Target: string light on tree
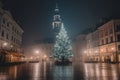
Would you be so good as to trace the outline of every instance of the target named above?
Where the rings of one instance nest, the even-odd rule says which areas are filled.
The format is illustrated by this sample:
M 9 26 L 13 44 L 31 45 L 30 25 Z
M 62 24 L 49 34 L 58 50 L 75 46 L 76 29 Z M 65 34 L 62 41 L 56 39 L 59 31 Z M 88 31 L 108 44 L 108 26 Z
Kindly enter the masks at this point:
M 56 41 L 54 47 L 53 57 L 56 59 L 61 60 L 66 60 L 72 57 L 73 55 L 72 50 L 71 41 L 70 41 L 66 31 L 64 27 L 63 22 L 59 33 L 58 34 L 57 36 L 56 34 Z

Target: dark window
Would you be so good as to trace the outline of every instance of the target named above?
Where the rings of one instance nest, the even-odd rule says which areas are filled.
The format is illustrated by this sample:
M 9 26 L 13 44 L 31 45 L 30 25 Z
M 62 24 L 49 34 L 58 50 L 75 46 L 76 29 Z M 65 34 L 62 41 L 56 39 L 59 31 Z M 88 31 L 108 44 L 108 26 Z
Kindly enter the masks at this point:
M 55 27 L 58 27 L 58 25 L 59 24 L 55 23 Z
M 9 39 L 8 34 L 6 34 L 6 39 Z
M 110 42 L 113 42 L 113 37 L 111 35 L 110 40 Z
M 4 29 L 1 34 L 2 37 L 4 37 Z
M 9 27 L 9 23 L 7 23 L 7 27 Z
M 59 16 L 56 16 L 56 19 L 59 20 Z
M 118 25 L 117 24 L 116 29 L 117 32 L 120 31 L 120 25 Z
M 105 36 L 108 36 L 108 31 L 106 29 Z
M 108 38 L 106 38 L 106 44 L 108 44 Z
M 117 35 L 117 41 L 120 42 L 120 35 Z
M 118 45 L 118 50 L 120 50 L 120 45 Z
M 5 24 L 5 19 L 3 19 L 3 24 Z
M 104 44 L 104 40 L 102 40 L 102 44 Z
M 110 27 L 109 33 L 112 34 L 113 33 L 113 29 L 111 28 Z
M 102 30 L 101 35 L 102 38 L 104 35 Z
M 14 26 L 12 26 L 12 30 L 14 30 Z

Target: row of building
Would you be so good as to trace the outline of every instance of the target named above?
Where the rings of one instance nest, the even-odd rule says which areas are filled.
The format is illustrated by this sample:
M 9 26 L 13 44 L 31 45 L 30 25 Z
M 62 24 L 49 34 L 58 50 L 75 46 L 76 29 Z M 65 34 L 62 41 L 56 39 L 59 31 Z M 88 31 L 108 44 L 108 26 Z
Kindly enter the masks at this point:
M 95 30 L 92 32 L 87 34 L 83 34 L 79 35 L 73 45 L 73 50 L 75 54 L 75 60 L 89 61 L 102 62 L 120 62 L 120 19 L 115 19 L 111 20 L 100 26 Z
M 12 16 L 10 12 L 6 10 L 1 7 L 0 8 L 0 63 L 5 62 L 18 62 L 22 60 L 24 58 L 22 46 L 22 36 L 24 31 L 23 30 L 20 26 Z
M 53 46 L 54 46 L 53 39 L 51 38 L 44 38 L 46 39 L 34 41 L 34 44 L 33 45 L 26 48 L 25 51 L 27 57 L 27 61 L 48 61 L 52 60 Z
M 120 62 L 120 19 L 113 19 L 99 26 L 93 31 L 87 34 L 81 34 L 77 37 L 75 41 L 73 41 L 72 48 L 73 46 L 74 59 L 72 60 L 77 61 L 85 61 L 102 62 Z M 34 49 L 38 50 L 37 53 L 39 52 L 39 54 L 37 54 L 37 57 L 41 58 L 39 59 L 43 59 L 45 58 L 50 59 L 52 55 L 54 42 L 56 36 L 54 36 L 58 33 L 62 23 L 63 23 L 61 17 L 59 13 L 59 9 L 57 4 L 56 3 L 55 13 L 53 17 L 53 20 L 52 24 L 54 35 L 53 42 L 47 43 L 46 42 L 38 43 L 38 44 L 34 46 L 29 48 L 26 53 L 30 54 L 35 53 L 35 50 L 32 49 Z M 50 41 L 50 39 L 46 40 L 49 41 Z M 20 38 L 19 40 L 21 40 Z M 45 57 L 44 56 L 45 54 Z

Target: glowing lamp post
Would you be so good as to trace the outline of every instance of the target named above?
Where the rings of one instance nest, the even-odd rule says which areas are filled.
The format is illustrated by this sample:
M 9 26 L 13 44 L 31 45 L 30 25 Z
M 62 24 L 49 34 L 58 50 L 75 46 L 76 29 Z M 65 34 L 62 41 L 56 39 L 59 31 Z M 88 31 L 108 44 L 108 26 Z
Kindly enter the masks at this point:
M 39 51 L 37 50 L 34 52 L 37 54 L 39 54 Z
M 45 58 L 48 56 L 44 55 L 44 59 Z
M 88 51 L 84 51 L 85 55 L 87 52 Z
M 102 52 L 105 50 L 101 49 L 101 53 Z
M 35 51 L 36 55 L 36 60 L 40 60 L 40 55 L 39 57 L 40 53 L 39 55 L 40 51 L 38 50 Z
M 13 45 L 10 45 L 10 49 L 12 52 Z
M 84 51 L 85 56 L 85 60 L 88 60 L 88 55 L 87 51 Z
M 116 61 L 117 61 L 117 56 L 115 57 L 114 50 L 113 46 L 111 49 L 111 52 L 114 57 L 112 57 L 112 62 L 113 60 L 114 62 L 116 57 Z
M 112 52 L 114 51 L 114 48 L 111 48 Z
M 30 57 L 31 61 L 33 58 L 34 57 Z
M 6 41 L 4 44 L 3 42 L 3 46 L 7 46 L 7 45 Z
M 98 51 L 95 51 L 95 53 L 98 53 Z
M 5 50 L 5 49 L 8 44 L 9 43 L 5 42 L 3 44 L 3 50 Z

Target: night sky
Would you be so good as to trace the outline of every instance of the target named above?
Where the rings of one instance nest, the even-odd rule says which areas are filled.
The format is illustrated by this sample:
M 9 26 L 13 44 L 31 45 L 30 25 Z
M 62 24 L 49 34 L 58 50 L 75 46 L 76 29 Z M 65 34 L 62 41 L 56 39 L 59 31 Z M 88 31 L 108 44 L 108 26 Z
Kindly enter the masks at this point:
M 24 33 L 23 42 L 25 46 L 32 44 L 35 40 L 39 40 L 44 38 L 51 37 L 52 29 L 51 25 L 52 23 L 54 12 L 54 11 L 56 0 L 0 0 L 3 2 L 4 6 L 4 8 L 10 11 L 15 19 L 18 20 L 21 25 L 22 29 L 23 27 Z M 113 16 L 115 16 L 119 17 L 120 15 L 120 1 L 118 0 L 57 0 L 60 9 L 60 13 L 66 29 L 68 31 L 68 35 L 72 38 L 73 38 L 79 33 L 86 28 L 94 27 L 96 24 L 100 22 L 101 18 L 105 18 Z

